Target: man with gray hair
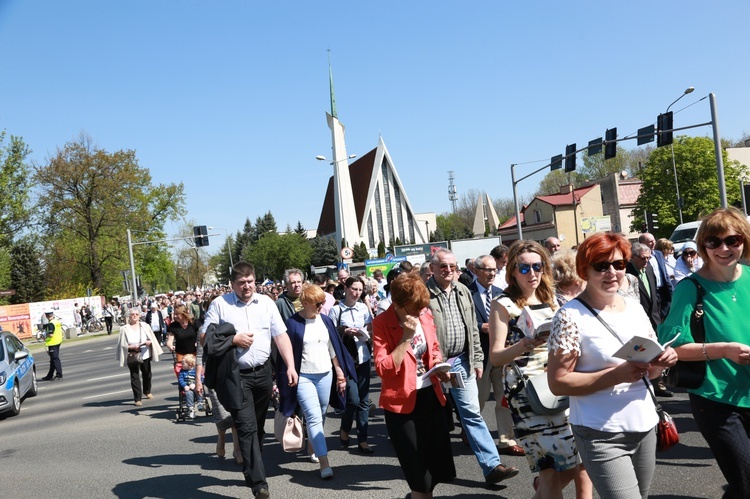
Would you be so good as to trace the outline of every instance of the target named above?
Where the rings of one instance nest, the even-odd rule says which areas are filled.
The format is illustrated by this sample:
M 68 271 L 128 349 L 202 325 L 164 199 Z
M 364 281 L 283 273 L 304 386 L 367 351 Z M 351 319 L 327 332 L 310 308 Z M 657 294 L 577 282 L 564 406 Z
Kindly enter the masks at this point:
M 304 276 L 301 270 L 293 268 L 285 270 L 284 278 L 284 282 L 286 290 L 275 302 L 284 322 L 297 312 L 302 309 L 302 305 L 299 299 L 301 292 L 302 285 L 304 282 Z
M 489 255 L 482 255 L 475 260 L 474 269 L 477 279 L 468 287 L 472 294 L 479 332 L 481 346 L 485 361 L 485 368 L 481 379 L 477 382 L 478 386 L 479 406 L 481 411 L 493 390 L 495 395 L 495 413 L 498 435 L 498 451 L 502 455 L 524 456 L 525 452 L 513 439 L 513 424 L 509 407 L 503 405 L 504 389 L 504 366 L 494 367 L 489 360 L 490 341 L 489 330 L 490 303 L 501 294 L 503 290 L 493 284 L 494 279 L 497 272 L 496 259 Z
M 550 256 L 554 255 L 561 248 L 561 244 L 559 239 L 555 237 L 549 237 L 544 241 L 544 245 L 548 252 Z
M 459 270 L 454 252 L 441 248 L 433 256 L 431 262 L 433 274 L 426 284 L 430 295 L 430 305 L 442 354 L 454 366 L 450 369 L 465 382 L 463 388 L 450 388 L 449 392 L 459 414 L 466 438 L 480 465 L 487 484 L 495 484 L 518 474 L 518 468 L 504 466 L 501 462 L 497 448 L 482 416 L 479 406 L 477 379 L 481 379 L 484 368 L 484 356 L 482 351 L 473 300 L 468 288 L 454 279 Z
M 425 284 L 426 284 L 430 277 L 432 276 L 431 263 L 430 261 L 425 261 L 427 262 L 422 263 L 420 267 L 420 276 Z

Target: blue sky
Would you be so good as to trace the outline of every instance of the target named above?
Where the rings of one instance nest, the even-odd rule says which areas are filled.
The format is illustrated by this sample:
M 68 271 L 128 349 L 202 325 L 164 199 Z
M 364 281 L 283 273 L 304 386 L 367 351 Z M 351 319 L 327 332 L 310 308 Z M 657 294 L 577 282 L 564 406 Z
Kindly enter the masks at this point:
M 189 220 L 234 232 L 270 209 L 281 230 L 300 221 L 307 228 L 316 228 L 331 166 L 315 160 L 316 154 L 330 156 L 331 138 L 324 114 L 329 109 L 328 48 L 331 54 L 339 119 L 346 125 L 348 154 L 362 155 L 374 148 L 382 134 L 415 212 L 449 212 L 448 171 L 454 170 L 459 193 L 482 188 L 493 198 L 512 198 L 510 164 L 544 160 L 564 152 L 567 143 L 582 145 L 616 126 L 621 137 L 647 125 L 690 85 L 697 89 L 672 108 L 675 112 L 713 92 L 717 97 L 721 137 L 736 140 L 749 130 L 747 31 L 750 1 L 619 2 L 403 1 L 360 2 L 320 1 L 273 2 L 205 1 L 0 0 L 0 47 L 4 71 L 0 83 L 0 129 L 22 137 L 33 150 L 31 159 L 39 165 L 83 131 L 105 150 L 134 149 L 142 167 L 149 168 L 156 183 L 184 182 Z M 675 127 L 711 120 L 708 99 L 675 114 Z M 533 193 L 544 174 L 540 173 L 519 184 L 520 194 Z M 545 164 L 518 166 L 519 177 Z M 687 132 L 691 135 L 711 135 L 709 126 Z

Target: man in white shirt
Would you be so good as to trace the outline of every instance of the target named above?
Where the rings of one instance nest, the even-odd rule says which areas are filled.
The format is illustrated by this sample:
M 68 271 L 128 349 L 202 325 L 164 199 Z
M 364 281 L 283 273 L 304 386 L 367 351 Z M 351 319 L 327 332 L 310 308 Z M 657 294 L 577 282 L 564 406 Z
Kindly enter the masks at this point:
M 269 297 L 255 292 L 255 275 L 253 265 L 241 261 L 233 267 L 230 278 L 233 292 L 218 297 L 211 303 L 200 331 L 202 337 L 209 325 L 231 323 L 236 331 L 232 339 L 236 361 L 241 378 L 242 406 L 238 408 L 227 408 L 231 414 L 238 432 L 243 463 L 243 472 L 247 484 L 252 490 L 255 498 L 269 498 L 270 494 L 262 459 L 261 449 L 264 432 L 265 418 L 269 406 L 273 383 L 270 357 L 272 339 L 276 345 L 280 355 L 287 366 L 288 382 L 291 387 L 297 384 L 297 375 L 294 365 L 291 343 L 287 334 L 285 325 L 275 304 Z

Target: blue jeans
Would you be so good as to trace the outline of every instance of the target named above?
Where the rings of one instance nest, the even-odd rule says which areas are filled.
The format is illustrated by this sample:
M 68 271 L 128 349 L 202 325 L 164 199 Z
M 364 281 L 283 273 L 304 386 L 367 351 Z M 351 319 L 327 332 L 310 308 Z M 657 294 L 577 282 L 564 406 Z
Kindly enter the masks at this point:
M 203 397 L 199 396 L 196 398 L 196 392 L 193 390 L 189 390 L 184 392 L 186 406 L 188 410 L 193 409 L 195 404 L 196 400 L 199 404 L 203 402 Z
M 319 457 L 327 456 L 324 428 L 325 416 L 329 402 L 332 379 L 332 370 L 324 373 L 313 374 L 300 372 L 297 390 L 297 400 L 300 406 L 306 422 L 308 438 L 312 445 L 314 453 Z
M 357 366 L 356 367 L 357 382 L 355 383 L 350 377 L 347 381 L 347 386 L 346 409 L 341 421 L 341 430 L 348 434 L 352 428 L 355 415 L 356 413 L 358 444 L 366 443 L 368 434 L 369 402 L 370 372 L 370 359 Z
M 498 452 L 491 434 L 482 417 L 479 406 L 478 391 L 475 372 L 470 371 L 470 365 L 467 354 L 465 353 L 457 358 L 451 371 L 461 373 L 465 384 L 465 388 L 451 388 L 450 392 L 460 416 L 462 425 L 467 439 L 471 448 L 474 453 L 485 476 L 494 470 L 501 462 Z

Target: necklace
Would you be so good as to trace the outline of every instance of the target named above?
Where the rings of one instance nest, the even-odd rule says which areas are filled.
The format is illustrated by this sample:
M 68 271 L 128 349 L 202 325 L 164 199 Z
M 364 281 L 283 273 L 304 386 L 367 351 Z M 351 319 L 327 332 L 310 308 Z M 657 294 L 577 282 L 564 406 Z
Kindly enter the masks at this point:
M 732 301 L 736 302 L 737 301 L 736 294 L 736 288 L 734 285 L 734 281 L 724 282 L 719 281 L 719 283 L 722 289 L 722 290 L 726 291 L 731 294 L 732 300 Z

